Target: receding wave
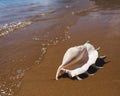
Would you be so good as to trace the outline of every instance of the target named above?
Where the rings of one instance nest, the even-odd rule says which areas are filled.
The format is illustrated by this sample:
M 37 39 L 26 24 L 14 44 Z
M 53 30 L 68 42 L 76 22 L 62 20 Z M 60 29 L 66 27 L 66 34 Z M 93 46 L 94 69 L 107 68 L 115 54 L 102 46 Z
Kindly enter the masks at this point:
M 14 22 L 9 24 L 5 24 L 0 26 L 0 37 L 8 34 L 14 31 L 27 26 L 31 24 L 33 22 L 29 21 L 21 21 L 17 22 Z

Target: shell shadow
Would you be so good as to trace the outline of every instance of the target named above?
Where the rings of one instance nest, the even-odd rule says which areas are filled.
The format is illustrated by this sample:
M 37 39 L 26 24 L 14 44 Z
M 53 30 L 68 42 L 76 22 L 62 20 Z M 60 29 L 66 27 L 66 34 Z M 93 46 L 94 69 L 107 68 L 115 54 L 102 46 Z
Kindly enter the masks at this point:
M 110 61 L 105 62 L 107 61 L 105 61 L 106 57 L 104 58 L 98 58 L 95 64 L 90 66 L 86 73 L 85 73 L 78 75 L 81 79 L 85 79 L 89 77 L 90 75 L 94 75 L 101 67 L 102 69 L 104 65 L 110 62 Z M 69 78 L 72 80 L 77 80 L 77 78 L 76 77 L 70 78 L 67 73 L 64 74 L 58 78 Z

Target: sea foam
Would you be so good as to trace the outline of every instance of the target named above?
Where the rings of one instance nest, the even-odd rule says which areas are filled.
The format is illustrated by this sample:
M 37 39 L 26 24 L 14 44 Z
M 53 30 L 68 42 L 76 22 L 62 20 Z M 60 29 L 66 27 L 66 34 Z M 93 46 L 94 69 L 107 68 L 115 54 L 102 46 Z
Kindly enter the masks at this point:
M 8 34 L 12 32 L 14 32 L 14 31 L 27 26 L 33 23 L 30 21 L 20 21 L 18 22 L 13 22 L 8 24 L 0 25 L 0 37 Z

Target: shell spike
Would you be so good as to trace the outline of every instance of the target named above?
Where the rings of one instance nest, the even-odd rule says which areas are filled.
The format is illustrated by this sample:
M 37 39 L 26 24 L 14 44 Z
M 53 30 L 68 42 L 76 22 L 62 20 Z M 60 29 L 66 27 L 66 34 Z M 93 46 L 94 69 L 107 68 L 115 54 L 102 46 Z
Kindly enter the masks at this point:
M 83 79 L 78 76 L 76 76 L 77 80 L 81 80 Z
M 100 50 L 100 47 L 99 47 L 95 49 L 98 50 L 96 51 Z
M 106 57 L 106 55 L 101 56 L 98 58 L 102 59 L 105 59 Z
M 89 39 L 88 41 L 87 39 L 86 43 L 90 43 Z
M 98 69 L 103 68 L 105 67 L 100 67 L 94 64 L 92 66 Z
M 91 74 L 86 71 L 85 73 L 89 76 L 93 76 L 95 74 Z

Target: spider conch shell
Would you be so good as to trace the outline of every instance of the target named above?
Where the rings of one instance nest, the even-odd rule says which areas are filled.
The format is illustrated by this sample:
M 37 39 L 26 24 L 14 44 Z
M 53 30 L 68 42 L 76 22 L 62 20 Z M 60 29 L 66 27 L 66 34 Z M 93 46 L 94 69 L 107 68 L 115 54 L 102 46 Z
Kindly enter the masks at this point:
M 64 73 L 68 73 L 68 76 L 71 77 L 71 78 L 76 76 L 77 78 L 77 79 L 81 79 L 79 78 L 77 76 L 83 73 L 85 73 L 92 64 L 96 64 L 95 63 L 98 57 L 98 51 L 96 51 L 100 48 L 95 49 L 93 45 L 88 42 L 87 42 L 83 45 L 77 46 L 69 48 L 66 52 L 63 58 L 62 64 L 61 64 L 57 70 L 56 76 L 56 80 L 58 80 L 58 77 L 64 74 Z

